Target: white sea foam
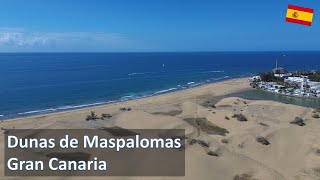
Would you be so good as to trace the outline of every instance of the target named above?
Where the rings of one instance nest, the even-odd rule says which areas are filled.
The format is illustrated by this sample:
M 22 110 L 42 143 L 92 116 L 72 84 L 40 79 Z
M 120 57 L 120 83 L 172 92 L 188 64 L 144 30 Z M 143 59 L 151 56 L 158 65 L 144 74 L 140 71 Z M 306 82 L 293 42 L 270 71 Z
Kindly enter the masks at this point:
M 189 86 L 192 87 L 198 86 L 204 83 L 195 83 Z
M 131 95 L 127 95 L 129 96 L 125 96 L 121 97 L 126 99 L 127 98 L 131 98 L 135 96 Z
M 229 76 L 223 76 L 225 77 L 213 78 L 212 79 L 212 80 L 217 81 L 225 79 L 231 77 Z
M 159 94 L 160 94 L 172 91 L 177 90 L 177 88 L 171 88 L 169 89 L 163 90 L 155 92 L 154 95 Z
M 43 113 L 53 112 L 57 110 L 58 109 L 49 108 L 51 109 L 37 110 L 24 112 L 22 113 L 17 113 L 20 115 L 26 115 L 30 114 Z
M 127 75 L 131 76 L 138 75 L 143 75 L 145 73 L 140 73 L 136 72 L 138 73 L 130 73 Z
M 202 73 L 223 73 L 225 71 L 223 70 L 214 70 L 212 71 L 206 71 Z
M 0 115 L 0 117 L 3 117 L 5 115 Z
M 86 107 L 98 105 L 104 104 L 109 102 L 99 102 L 97 103 L 85 104 L 81 105 L 69 106 L 63 106 L 56 109 L 57 110 L 61 110 L 74 109 Z
M 62 110 L 75 109 L 87 107 L 92 106 L 104 104 L 108 103 L 111 103 L 111 101 L 109 102 L 110 101 L 106 102 L 102 102 L 87 104 L 71 106 L 62 106 L 57 108 L 53 108 L 41 110 L 36 110 L 30 111 L 19 113 L 17 114 L 22 115 L 39 114 L 44 113 L 48 113 L 57 111 Z
M 189 82 L 186 84 L 190 85 L 196 83 L 194 82 Z
M 124 101 L 133 99 L 137 98 L 133 95 L 126 95 L 128 96 L 124 96 L 120 98 L 120 101 Z

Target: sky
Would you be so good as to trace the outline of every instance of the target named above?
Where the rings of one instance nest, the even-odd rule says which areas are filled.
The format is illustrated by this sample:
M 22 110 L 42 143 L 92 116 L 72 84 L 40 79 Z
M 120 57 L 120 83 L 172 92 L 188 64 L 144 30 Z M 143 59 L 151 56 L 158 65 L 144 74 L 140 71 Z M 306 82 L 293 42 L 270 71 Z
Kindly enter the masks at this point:
M 316 0 L 301 1 L 297 0 L 246 0 L 242 1 L 218 0 L 105 0 L 2 0 L 0 7 L 0 52 L 162 52 L 217 51 L 281 51 L 304 50 L 320 50 L 320 1 Z M 312 8 L 315 10 L 312 27 L 284 22 L 288 5 L 290 4 Z

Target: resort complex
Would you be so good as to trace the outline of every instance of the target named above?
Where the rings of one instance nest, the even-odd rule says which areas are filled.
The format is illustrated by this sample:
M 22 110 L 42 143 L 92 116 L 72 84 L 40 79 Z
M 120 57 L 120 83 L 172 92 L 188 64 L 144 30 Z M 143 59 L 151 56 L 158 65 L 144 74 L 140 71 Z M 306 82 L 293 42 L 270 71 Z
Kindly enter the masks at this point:
M 284 95 L 291 96 L 305 97 L 314 98 L 320 98 L 320 71 L 312 70 L 302 71 L 290 72 L 283 68 L 279 67 L 278 62 L 278 58 L 276 61 L 276 67 L 270 72 L 259 73 L 258 75 L 251 78 L 248 80 L 252 83 L 249 84 L 254 88 L 266 91 Z

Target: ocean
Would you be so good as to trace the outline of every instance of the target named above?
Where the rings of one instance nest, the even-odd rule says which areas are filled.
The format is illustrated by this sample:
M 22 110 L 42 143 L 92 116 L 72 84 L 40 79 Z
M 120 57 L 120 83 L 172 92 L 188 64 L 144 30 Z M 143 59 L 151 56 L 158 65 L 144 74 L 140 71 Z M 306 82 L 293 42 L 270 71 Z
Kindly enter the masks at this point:
M 4 53 L 0 54 L 0 118 L 4 119 L 13 117 L 53 112 L 133 99 L 170 92 L 232 78 L 252 76 L 261 71 L 270 71 L 275 65 L 275 61 L 278 57 L 281 66 L 290 70 L 320 69 L 320 52 L 204 52 L 196 52 L 184 53 L 179 53 Z

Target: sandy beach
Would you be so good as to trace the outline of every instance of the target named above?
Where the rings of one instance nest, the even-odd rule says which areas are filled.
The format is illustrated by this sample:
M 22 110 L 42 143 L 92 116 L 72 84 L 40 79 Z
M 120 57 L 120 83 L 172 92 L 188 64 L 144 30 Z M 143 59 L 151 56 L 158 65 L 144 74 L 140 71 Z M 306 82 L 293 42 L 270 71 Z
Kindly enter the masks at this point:
M 127 129 L 185 129 L 187 138 L 186 153 L 185 177 L 87 177 L 49 177 L 45 179 L 134 179 L 209 179 L 231 180 L 236 179 L 257 179 L 261 180 L 284 179 L 293 179 L 297 180 L 320 179 L 320 120 L 313 117 L 315 109 L 270 101 L 254 100 L 248 100 L 237 97 L 229 97 L 228 95 L 246 90 L 250 88 L 247 78 L 227 80 L 171 93 L 140 99 L 74 110 L 33 116 L 2 121 L 0 125 L 2 129 L 93 129 L 104 127 L 119 127 Z M 43 177 L 4 177 L 4 152 L 0 159 L 0 179 L 44 179 Z M 109 119 L 90 121 L 86 121 L 86 117 L 92 110 L 98 115 L 106 113 L 113 115 Z M 290 123 L 297 117 L 302 118 L 306 125 L 301 127 Z M 4 151 L 4 133 L 1 129 L 0 141 L 2 153 Z M 240 121 L 233 116 L 237 114 L 243 114 L 248 121 Z M 257 141 L 257 137 L 261 137 L 268 141 L 270 145 L 265 145 Z M 120 111 L 124 107 L 130 107 L 131 111 Z

